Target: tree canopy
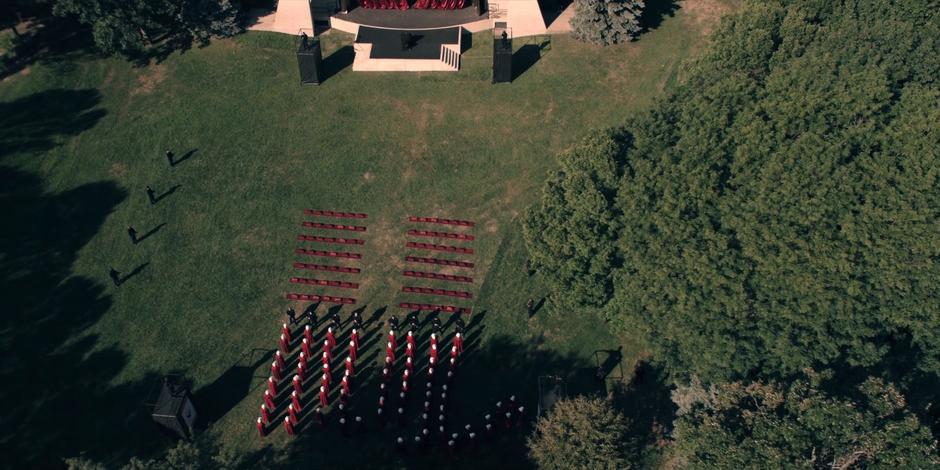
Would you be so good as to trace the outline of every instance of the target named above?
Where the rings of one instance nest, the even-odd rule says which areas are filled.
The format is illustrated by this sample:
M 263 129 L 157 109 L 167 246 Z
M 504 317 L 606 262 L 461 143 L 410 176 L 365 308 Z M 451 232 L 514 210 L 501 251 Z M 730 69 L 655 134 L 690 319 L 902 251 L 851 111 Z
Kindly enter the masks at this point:
M 228 36 L 242 30 L 237 17 L 238 9 L 228 0 L 52 0 L 54 13 L 61 16 L 74 16 L 80 22 L 90 27 L 93 39 L 97 47 L 106 53 L 136 54 L 149 48 L 156 38 L 175 43 L 196 41 L 204 42 L 213 36 Z
M 783 0 L 751 3 L 742 13 L 725 19 L 715 33 L 709 52 L 691 66 L 688 80 L 650 112 L 630 120 L 624 128 L 590 136 L 580 148 L 562 158 L 561 169 L 548 179 L 541 202 L 528 213 L 526 243 L 538 269 L 553 280 L 556 297 L 575 296 L 583 304 L 603 307 L 615 327 L 645 332 L 657 361 L 679 377 L 697 373 L 706 381 L 782 376 L 825 365 L 855 369 L 937 377 L 940 372 L 940 202 L 940 105 L 940 9 L 937 1 L 908 0 L 832 2 Z
M 631 467 L 628 453 L 631 446 L 627 438 L 627 423 L 623 415 L 613 407 L 610 401 L 602 398 L 581 396 L 557 402 L 547 416 L 539 419 L 534 434 L 528 439 L 529 455 L 540 469 L 626 469 Z
M 641 18 L 645 5 L 643 0 L 575 0 L 575 15 L 570 21 L 573 37 L 582 41 L 600 45 L 610 45 L 631 41 L 642 31 Z
M 877 379 L 869 379 L 859 386 L 855 399 L 831 398 L 818 388 L 826 374 L 810 373 L 787 386 L 758 382 L 734 382 L 704 389 L 698 384 L 677 390 L 673 395 L 685 395 L 676 401 L 685 404 L 676 423 L 676 454 L 694 468 L 732 469 L 753 468 L 935 468 L 940 465 L 936 444 L 929 430 L 907 409 L 904 397 L 896 388 Z

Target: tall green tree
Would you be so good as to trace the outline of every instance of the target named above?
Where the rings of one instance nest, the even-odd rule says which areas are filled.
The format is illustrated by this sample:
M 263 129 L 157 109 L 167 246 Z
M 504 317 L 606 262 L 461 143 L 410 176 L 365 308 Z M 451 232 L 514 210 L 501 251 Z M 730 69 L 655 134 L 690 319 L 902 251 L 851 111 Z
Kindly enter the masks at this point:
M 631 468 L 630 456 L 635 452 L 634 445 L 627 435 L 627 423 L 623 415 L 614 408 L 609 400 L 596 397 L 586 397 L 582 396 L 557 402 L 547 416 L 540 418 L 532 435 L 527 442 L 530 457 L 540 469 L 602 469 L 621 470 Z
M 735 382 L 706 389 L 699 384 L 681 388 L 674 393 L 681 405 L 674 434 L 675 441 L 672 451 L 692 468 L 732 469 L 763 468 L 847 469 L 854 468 L 937 468 L 940 464 L 936 442 L 929 431 L 907 407 L 904 397 L 896 388 L 877 379 L 868 379 L 857 388 L 856 397 L 836 399 L 828 396 L 820 390 L 821 381 L 828 375 L 811 373 L 788 385 L 759 382 Z
M 82 23 L 90 26 L 95 44 L 105 53 L 136 53 L 148 47 L 149 36 L 160 32 L 163 26 L 171 23 L 174 5 L 168 0 L 54 0 L 53 9 L 54 13 L 60 16 L 74 16 Z
M 156 38 L 169 42 L 186 44 L 195 41 L 204 43 L 212 37 L 224 37 L 240 32 L 242 27 L 238 19 L 238 8 L 228 0 L 54 0 L 53 12 L 61 16 L 74 16 L 81 22 L 91 27 L 93 39 L 98 48 L 107 53 L 137 54 L 151 47 Z
M 688 80 L 650 112 L 630 120 L 624 129 L 593 144 L 618 150 L 603 160 L 615 163 L 610 173 L 620 175 L 614 202 L 560 189 L 558 177 L 546 183 L 546 197 L 531 210 L 527 225 L 547 234 L 542 241 L 528 235 L 527 245 L 547 278 L 555 279 L 555 296 L 591 291 L 590 305 L 602 304 L 616 329 L 644 332 L 658 362 L 679 378 L 695 372 L 709 382 L 757 377 L 785 377 L 807 368 L 867 369 L 909 384 L 914 377 L 937 377 L 940 372 L 940 261 L 940 125 L 940 2 L 915 0 L 831 2 L 796 0 L 751 3 L 743 13 L 727 18 L 715 33 L 710 50 L 691 66 Z M 603 237 L 551 236 L 569 232 L 568 213 L 591 213 L 582 206 L 600 210 L 594 223 L 604 227 Z M 594 260 L 571 253 L 606 253 L 608 275 L 589 268 Z M 565 167 L 564 180 L 591 180 L 593 172 Z
M 620 264 L 615 244 L 617 238 L 619 218 L 615 199 L 628 144 L 619 131 L 608 130 L 594 133 L 561 158 L 561 168 L 550 175 L 542 194 L 541 203 L 528 214 L 523 227 L 523 234 L 534 266 L 552 274 L 549 278 L 562 304 L 575 304 L 602 305 L 610 296 L 613 290 L 611 272 Z
M 610 45 L 632 41 L 642 30 L 640 19 L 645 5 L 643 0 L 575 0 L 575 15 L 570 21 L 573 37 L 582 41 L 600 45 Z

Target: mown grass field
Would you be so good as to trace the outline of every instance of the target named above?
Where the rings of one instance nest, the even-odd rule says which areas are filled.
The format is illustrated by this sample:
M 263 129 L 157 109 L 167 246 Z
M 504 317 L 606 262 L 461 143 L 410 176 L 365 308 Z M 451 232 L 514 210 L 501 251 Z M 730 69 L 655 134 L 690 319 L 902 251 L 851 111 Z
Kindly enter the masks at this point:
M 47 466 L 79 453 L 112 463 L 154 454 L 169 445 L 149 421 L 145 405 L 160 376 L 174 372 L 192 380 L 199 408 L 227 447 L 256 451 L 289 443 L 281 429 L 260 443 L 253 426 L 270 360 L 261 359 L 275 347 L 287 291 L 343 293 L 337 289 L 295 288 L 288 283 L 292 261 L 320 262 L 293 254 L 299 233 L 333 234 L 301 230 L 304 208 L 367 212 L 367 231 L 362 263 L 361 288 L 354 294 L 367 319 L 382 306 L 400 315 L 403 255 L 419 253 L 404 249 L 408 214 L 474 219 L 473 324 L 460 385 L 453 396 L 454 423 L 475 420 L 494 402 L 514 393 L 534 411 L 536 376 L 548 373 L 569 377 L 570 391 L 589 390 L 595 350 L 623 347 L 624 370 L 630 371 L 642 353 L 642 336 L 613 337 L 590 313 L 557 311 L 550 300 L 530 319 L 524 301 L 545 296 L 538 276 L 527 276 L 519 220 L 525 208 L 539 198 L 540 184 L 558 156 L 592 128 L 615 125 L 640 112 L 682 75 L 682 62 L 705 48 L 707 32 L 730 6 L 716 0 L 688 1 L 635 43 L 609 48 L 591 47 L 561 36 L 516 40 L 516 48 L 538 44 L 541 56 L 510 85 L 490 85 L 491 37 L 476 34 L 457 74 L 362 74 L 344 68 L 317 87 L 299 87 L 292 38 L 270 33 L 248 33 L 141 68 L 118 59 L 72 57 L 33 65 L 0 83 L 0 158 L 4 220 L 2 262 L 5 308 L 2 336 L 4 349 L 2 397 L 16 408 L 1 442 L 16 465 Z M 335 464 L 342 451 L 325 451 L 320 437 L 334 449 L 354 450 L 352 465 L 385 458 L 394 432 L 372 433 L 350 445 L 334 430 L 306 432 L 291 457 L 313 463 Z M 519 434 L 494 450 L 461 460 L 467 464 L 524 462 Z M 343 63 L 351 37 L 333 32 L 323 38 L 328 63 Z M 378 321 L 368 327 L 366 361 L 378 361 L 381 330 Z M 110 265 L 126 274 L 141 268 L 118 289 L 106 277 Z M 124 231 L 131 224 L 142 234 L 160 228 L 134 247 Z M 374 393 L 357 396 L 366 417 L 374 415 Z M 171 169 L 162 156 L 167 147 L 186 159 Z M 151 207 L 143 190 L 147 184 L 166 197 Z

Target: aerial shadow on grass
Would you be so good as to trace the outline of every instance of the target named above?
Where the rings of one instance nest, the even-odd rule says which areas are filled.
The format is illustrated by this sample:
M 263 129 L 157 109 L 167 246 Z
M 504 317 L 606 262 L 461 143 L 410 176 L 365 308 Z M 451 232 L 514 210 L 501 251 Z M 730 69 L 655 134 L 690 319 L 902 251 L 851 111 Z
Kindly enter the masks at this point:
M 21 31 L 19 37 L 14 38 L 12 49 L 0 59 L 0 80 L 22 71 L 38 61 L 57 63 L 79 58 L 90 53 L 95 53 L 89 28 L 79 25 L 71 18 L 59 17 L 37 12 L 42 18 L 31 18 L 31 27 L 27 30 Z
M 615 385 L 612 389 L 615 406 L 623 412 L 630 424 L 629 432 L 637 441 L 641 448 L 655 444 L 663 444 L 666 438 L 671 432 L 677 409 L 671 398 L 671 389 L 666 374 L 660 369 L 646 362 L 642 362 L 636 365 L 633 371 L 633 376 L 629 384 Z
M 253 349 L 244 353 L 236 362 L 211 383 L 195 390 L 193 398 L 195 407 L 198 411 L 202 426 L 207 426 L 221 418 L 251 392 L 253 381 L 257 378 L 255 375 L 258 368 L 271 362 L 273 357 L 273 351 L 264 349 Z M 266 376 L 260 378 L 266 381 Z
M 388 467 L 429 468 L 531 468 L 524 441 L 530 431 L 538 401 L 538 377 L 544 375 L 560 376 L 568 381 L 571 393 L 603 394 L 603 386 L 592 379 L 595 366 L 581 358 L 541 348 L 537 343 L 520 341 L 508 336 L 496 336 L 468 344 L 448 393 L 446 433 L 459 433 L 460 448 L 454 458 L 448 457 L 436 430 L 432 435 L 432 446 L 423 452 L 412 442 L 423 426 L 421 416 L 425 388 L 427 359 L 422 348 L 413 382 L 416 387 L 405 403 L 406 419 L 403 428 L 390 418 L 383 426 L 376 417 L 380 368 L 367 376 L 357 376 L 357 389 L 349 405 L 348 417 L 362 416 L 366 425 L 360 433 L 344 438 L 338 423 L 339 413 L 333 409 L 325 415 L 326 424 L 322 427 L 307 415 L 301 418 L 300 433 L 289 445 L 287 452 L 276 453 L 272 451 L 257 457 L 273 468 L 287 468 L 301 464 L 316 468 L 334 466 L 356 467 L 382 462 Z M 507 404 L 510 395 L 515 395 L 519 406 L 525 406 L 526 419 L 521 425 L 507 430 L 495 417 L 497 400 Z M 484 416 L 492 413 L 499 428 L 493 440 L 483 440 Z M 432 405 L 436 409 L 439 404 L 446 369 L 442 366 L 434 382 Z M 474 448 L 468 448 L 465 427 L 468 423 L 480 438 Z M 397 451 L 393 442 L 400 435 L 411 443 L 403 453 Z M 384 354 L 384 342 L 379 341 L 361 355 Z M 392 382 L 389 408 L 399 406 L 397 385 Z M 484 324 L 479 322 L 467 326 L 468 335 L 473 336 Z M 423 325 L 418 333 L 420 341 L 430 334 L 430 325 Z M 454 331 L 447 329 L 443 346 L 447 350 Z M 399 360 L 392 377 L 399 377 L 402 373 Z M 370 334 L 384 335 L 384 327 Z M 281 425 L 271 430 L 282 435 Z M 275 422 L 283 421 L 285 415 L 277 415 Z M 315 406 L 309 402 L 304 407 Z
M 143 272 L 150 263 L 148 261 L 137 266 L 133 269 L 127 274 L 121 277 L 120 284 L 123 286 L 127 281 Z
M 173 161 L 173 165 L 174 167 L 187 160 L 188 160 L 193 157 L 198 150 L 199 149 L 193 149 L 188 151 Z
M 106 111 L 98 107 L 101 101 L 101 94 L 95 89 L 68 90 L 64 89 L 52 89 L 32 94 L 9 102 L 0 102 L 0 159 L 8 154 L 41 152 L 49 150 L 60 144 L 65 138 L 77 135 L 95 126 L 100 119 L 106 115 Z
M 163 227 L 167 225 L 165 222 L 158 225 L 144 234 L 138 238 L 138 243 L 156 234 Z
M 539 61 L 544 51 L 550 49 L 551 39 L 549 38 L 535 44 L 524 44 L 518 50 L 513 53 L 512 64 L 512 80 L 514 81 L 520 77 Z
M 465 29 L 462 29 L 461 34 L 461 53 L 465 53 L 470 50 L 473 46 L 473 34 L 469 31 Z
M 155 197 L 154 204 L 159 203 L 159 202 L 173 194 L 180 189 L 182 185 L 178 184 L 173 186 L 165 192 Z
M 343 70 L 352 65 L 355 54 L 352 45 L 344 45 L 323 60 L 323 72 L 321 82 L 325 82 L 342 71 Z
M 89 242 L 115 207 L 127 198 L 127 192 L 112 182 L 89 183 L 61 193 L 48 193 L 37 175 L 9 167 L 0 167 L 0 213 L 4 214 L 4 228 L 0 235 L 0 283 L 5 306 L 0 325 L 0 347 L 6 352 L 0 375 L 0 400 L 8 405 L 0 445 L 5 449 L 4 460 L 10 468 L 58 468 L 62 458 L 82 454 L 104 461 L 125 460 L 134 455 L 142 455 L 163 445 L 144 405 L 146 394 L 158 377 L 147 373 L 142 379 L 112 384 L 128 363 L 127 352 L 111 344 L 100 344 L 97 336 L 86 332 L 111 308 L 112 302 L 106 265 L 100 267 L 100 276 L 93 278 L 74 274 L 71 269 L 79 251 Z M 120 289 L 134 288 L 134 282 Z
M 673 17 L 680 6 L 676 0 L 647 0 L 643 11 L 640 18 L 641 34 L 647 32 L 651 31 L 659 27 L 666 17 Z

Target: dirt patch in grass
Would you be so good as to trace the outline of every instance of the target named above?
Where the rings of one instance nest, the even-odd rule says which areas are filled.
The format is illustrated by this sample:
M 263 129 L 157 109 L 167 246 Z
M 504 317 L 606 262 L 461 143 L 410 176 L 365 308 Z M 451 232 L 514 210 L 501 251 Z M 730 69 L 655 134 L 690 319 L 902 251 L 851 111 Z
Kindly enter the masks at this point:
M 445 108 L 443 104 L 427 101 L 416 103 L 409 103 L 402 101 L 397 101 L 393 105 L 397 115 L 413 117 L 412 126 L 407 138 L 402 140 L 401 147 L 405 166 L 401 178 L 404 183 L 410 182 L 417 174 L 417 169 L 429 153 L 430 145 L 428 136 L 431 129 L 443 122 Z
M 367 182 L 371 182 L 375 180 L 375 175 L 371 172 L 367 171 L 362 175 L 364 180 Z
M 245 232 L 239 237 L 239 241 L 250 246 L 262 246 L 269 242 L 271 238 L 271 234 L 269 230 L 263 227 L 254 227 Z
M 121 162 L 113 163 L 110 169 L 109 173 L 112 177 L 120 179 L 127 173 L 128 167 L 125 163 Z
M 13 77 L 18 76 L 26 76 L 30 74 L 31 70 L 30 66 L 25 66 L 23 69 L 16 73 L 17 74 L 7 76 L 2 79 L 2 82 L 6 82 L 12 79 Z
M 731 6 L 720 0 L 683 0 L 681 4 L 680 12 L 684 13 L 696 27 L 700 29 L 703 35 L 709 35 L 714 28 L 719 24 L 720 18 L 731 10 Z
M 131 95 L 139 95 L 148 94 L 154 91 L 158 85 L 162 83 L 166 78 L 167 74 L 165 65 L 161 64 L 156 64 L 147 67 L 143 73 L 139 74 L 137 78 L 138 82 L 136 87 L 131 90 Z
M 404 266 L 403 258 L 397 254 L 403 251 L 402 242 L 401 229 L 392 225 L 390 221 L 385 217 L 381 217 L 369 225 L 369 235 L 367 238 L 367 245 L 369 253 L 369 263 L 377 263 L 397 269 L 402 269 Z
M 488 233 L 496 233 L 499 229 L 499 225 L 497 219 L 490 219 L 485 222 L 484 226 L 484 230 Z
M 114 68 L 110 68 L 101 83 L 100 88 L 103 89 L 108 89 L 112 87 L 116 76 L 116 72 Z

